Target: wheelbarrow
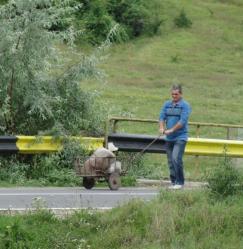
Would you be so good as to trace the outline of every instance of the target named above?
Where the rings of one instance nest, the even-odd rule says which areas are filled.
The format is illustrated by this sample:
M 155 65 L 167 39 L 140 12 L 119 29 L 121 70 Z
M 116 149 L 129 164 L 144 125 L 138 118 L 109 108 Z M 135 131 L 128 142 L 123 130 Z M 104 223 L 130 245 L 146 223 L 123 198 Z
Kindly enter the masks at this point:
M 95 186 L 95 182 L 105 180 L 108 184 L 109 188 L 112 190 L 118 190 L 121 185 L 121 181 L 120 177 L 122 173 L 121 170 L 121 162 L 117 161 L 115 156 L 104 157 L 90 156 L 83 164 L 82 161 L 78 158 L 76 159 L 74 164 L 75 170 L 77 175 L 83 178 L 83 182 L 82 180 L 83 186 L 87 189 L 91 189 Z

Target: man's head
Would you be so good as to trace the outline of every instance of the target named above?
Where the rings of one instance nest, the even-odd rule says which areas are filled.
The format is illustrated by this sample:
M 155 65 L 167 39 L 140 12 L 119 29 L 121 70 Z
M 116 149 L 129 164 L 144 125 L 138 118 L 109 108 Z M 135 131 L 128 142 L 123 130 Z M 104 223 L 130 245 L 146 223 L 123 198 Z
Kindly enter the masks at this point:
M 178 84 L 174 85 L 173 85 L 171 89 L 171 94 L 173 102 L 177 102 L 181 100 L 180 99 L 182 98 L 182 86 Z

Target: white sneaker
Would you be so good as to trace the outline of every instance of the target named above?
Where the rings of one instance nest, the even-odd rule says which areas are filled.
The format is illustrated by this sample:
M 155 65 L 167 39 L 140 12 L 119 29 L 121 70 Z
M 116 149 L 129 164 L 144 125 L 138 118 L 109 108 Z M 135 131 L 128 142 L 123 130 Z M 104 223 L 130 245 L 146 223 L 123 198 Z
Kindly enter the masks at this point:
M 174 189 L 174 186 L 176 185 L 171 185 L 167 188 L 170 189 Z
M 176 185 L 169 186 L 169 189 L 173 189 L 177 190 L 178 189 L 182 189 L 183 187 L 183 185 L 176 184 Z
M 174 188 L 172 189 L 182 189 L 183 187 L 183 185 L 179 185 L 178 184 L 174 185 Z

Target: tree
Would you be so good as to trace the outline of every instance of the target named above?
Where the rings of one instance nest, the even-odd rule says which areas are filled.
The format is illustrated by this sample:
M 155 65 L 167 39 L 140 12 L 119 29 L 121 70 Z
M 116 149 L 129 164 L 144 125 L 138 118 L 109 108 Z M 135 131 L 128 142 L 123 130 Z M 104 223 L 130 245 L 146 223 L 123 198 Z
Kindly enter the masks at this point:
M 93 131 L 100 134 L 100 122 L 103 117 L 95 101 L 96 95 L 83 91 L 80 86 L 80 81 L 88 77 L 100 77 L 100 73 L 97 69 L 98 58 L 94 55 L 88 57 L 81 53 L 78 54 L 79 60 L 76 64 L 66 59 L 71 57 L 74 52 L 77 59 L 77 51 L 75 51 L 74 41 L 76 33 L 70 24 L 73 12 L 82 6 L 75 4 L 70 4 L 70 0 L 12 0 L 0 7 L 0 85 L 0 133 L 5 134 L 36 134 L 41 131 L 51 131 L 56 130 L 75 135 L 82 130 Z M 67 22 L 66 29 L 56 31 L 54 28 L 61 21 Z M 68 46 L 68 50 L 63 52 L 58 47 L 60 43 L 64 43 Z

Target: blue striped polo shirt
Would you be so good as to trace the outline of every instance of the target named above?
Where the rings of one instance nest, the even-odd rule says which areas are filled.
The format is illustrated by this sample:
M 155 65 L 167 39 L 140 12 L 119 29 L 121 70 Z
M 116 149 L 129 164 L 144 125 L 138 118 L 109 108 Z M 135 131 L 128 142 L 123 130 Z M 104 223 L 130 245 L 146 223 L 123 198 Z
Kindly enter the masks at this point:
M 166 128 L 169 129 L 173 127 L 179 122 L 182 126 L 182 127 L 171 134 L 170 134 L 166 136 L 166 140 L 170 141 L 183 140 L 187 141 L 188 137 L 188 120 L 191 112 L 191 108 L 188 102 L 187 102 L 182 99 L 181 99 L 176 103 L 175 103 L 171 100 L 165 102 L 161 110 L 159 119 L 160 121 L 164 121 L 166 124 Z

